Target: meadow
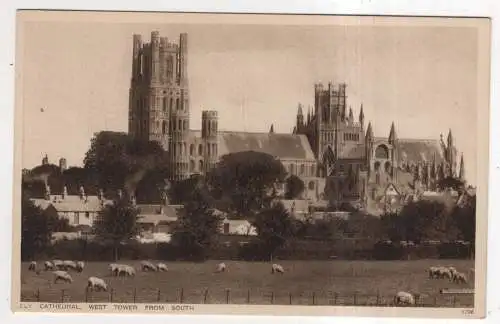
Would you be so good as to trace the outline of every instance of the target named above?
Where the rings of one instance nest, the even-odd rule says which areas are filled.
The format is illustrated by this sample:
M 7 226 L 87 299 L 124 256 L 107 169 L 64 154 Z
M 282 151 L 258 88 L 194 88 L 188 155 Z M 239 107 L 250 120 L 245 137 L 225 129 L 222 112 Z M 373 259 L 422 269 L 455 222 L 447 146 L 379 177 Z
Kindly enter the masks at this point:
M 53 283 L 53 273 L 42 271 L 38 274 L 28 270 L 28 263 L 22 263 L 21 280 L 21 301 L 59 302 L 171 303 L 244 304 L 343 305 L 390 305 L 397 291 L 406 291 L 420 294 L 416 304 L 432 307 L 473 307 L 473 295 L 441 295 L 438 290 L 448 288 L 473 288 L 474 283 L 470 269 L 474 267 L 474 260 L 425 260 L 403 261 L 336 261 L 278 261 L 285 269 L 285 274 L 271 274 L 271 264 L 267 262 L 226 261 L 227 273 L 215 273 L 216 264 L 221 261 L 209 261 L 201 263 L 185 262 L 167 262 L 169 272 L 144 272 L 140 270 L 139 261 L 119 261 L 136 267 L 138 273 L 134 278 L 111 277 L 108 268 L 109 262 L 89 262 L 82 273 L 71 272 L 74 283 Z M 428 279 L 428 267 L 437 265 L 452 266 L 468 275 L 468 284 L 457 284 L 444 279 Z M 89 276 L 97 276 L 104 279 L 110 287 L 109 292 L 90 292 L 86 290 L 87 280 Z M 38 268 L 42 267 L 44 261 L 39 261 Z

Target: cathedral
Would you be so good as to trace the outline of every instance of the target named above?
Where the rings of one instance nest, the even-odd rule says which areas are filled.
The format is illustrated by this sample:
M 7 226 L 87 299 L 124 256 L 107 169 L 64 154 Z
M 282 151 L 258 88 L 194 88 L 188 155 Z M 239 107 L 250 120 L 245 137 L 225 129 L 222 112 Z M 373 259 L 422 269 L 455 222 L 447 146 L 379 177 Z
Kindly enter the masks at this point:
M 379 199 L 389 188 L 402 195 L 410 191 L 436 191 L 438 180 L 451 176 L 464 179 L 464 168 L 463 157 L 457 162 L 458 155 L 451 130 L 449 130 L 446 140 L 442 137 L 438 140 L 408 139 L 399 138 L 394 121 L 386 137 L 378 137 L 374 135 L 371 123 L 366 124 L 362 104 L 355 119 L 352 108 L 348 108 L 346 84 L 329 82 L 328 85 L 314 84 L 314 107 L 309 108 L 305 117 L 303 105 L 299 104 L 293 133 L 287 134 L 275 133 L 272 126 L 269 132 L 261 133 L 226 131 L 219 130 L 217 111 L 208 110 L 202 112 L 201 130 L 190 130 L 190 107 L 188 73 L 188 34 L 180 34 L 179 43 L 172 42 L 153 31 L 149 42 L 143 42 L 141 35 L 133 35 L 132 75 L 129 97 L 129 133 L 137 137 L 159 142 L 169 154 L 172 167 L 171 180 L 185 179 L 194 174 L 202 174 L 214 167 L 220 156 L 230 153 L 252 150 L 267 153 L 280 160 L 289 174 L 299 176 L 305 183 L 304 199 L 317 202 L 327 200 L 336 204 L 353 203 L 365 206 Z

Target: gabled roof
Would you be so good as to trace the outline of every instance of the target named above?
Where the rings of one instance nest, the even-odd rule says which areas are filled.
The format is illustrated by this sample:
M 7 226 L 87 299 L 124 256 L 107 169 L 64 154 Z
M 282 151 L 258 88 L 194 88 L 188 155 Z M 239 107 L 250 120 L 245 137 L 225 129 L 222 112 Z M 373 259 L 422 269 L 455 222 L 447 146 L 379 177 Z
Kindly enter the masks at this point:
M 72 195 L 64 196 L 64 198 L 60 195 L 51 195 L 50 200 L 40 199 L 31 199 L 35 204 L 45 210 L 50 204 L 59 212 L 99 212 L 102 208 L 101 201 L 98 196 L 88 196 L 82 199 L 81 197 L 76 195 Z M 111 200 L 104 200 L 104 205 L 111 203 Z
M 444 161 L 443 153 L 440 145 L 439 141 L 435 140 L 428 140 L 406 139 L 398 139 L 398 158 L 400 162 L 412 163 L 425 162 L 432 163 L 435 155 L 436 161 L 438 164 Z

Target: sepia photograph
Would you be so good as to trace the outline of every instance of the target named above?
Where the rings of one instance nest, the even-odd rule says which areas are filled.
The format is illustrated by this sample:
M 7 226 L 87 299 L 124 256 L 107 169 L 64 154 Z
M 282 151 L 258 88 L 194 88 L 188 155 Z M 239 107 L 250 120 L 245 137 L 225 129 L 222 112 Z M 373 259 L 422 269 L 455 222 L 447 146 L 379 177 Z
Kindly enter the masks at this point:
M 310 315 L 386 314 L 388 309 L 393 316 L 478 317 L 485 316 L 489 122 L 490 19 L 483 18 L 429 18 L 422 17 L 106 12 L 18 11 L 16 33 L 16 74 L 12 308 L 16 311 L 59 312 L 95 312 Z

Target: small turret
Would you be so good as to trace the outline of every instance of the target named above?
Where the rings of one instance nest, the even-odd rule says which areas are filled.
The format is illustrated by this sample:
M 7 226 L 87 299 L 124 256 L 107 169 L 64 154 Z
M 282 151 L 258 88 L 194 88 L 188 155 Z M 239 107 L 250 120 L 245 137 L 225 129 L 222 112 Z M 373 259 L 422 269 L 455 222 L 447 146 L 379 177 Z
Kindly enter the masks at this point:
M 459 179 L 463 181 L 465 180 L 465 172 L 464 163 L 463 152 L 461 155 L 459 170 Z
M 369 122 L 367 129 L 366 135 L 366 139 L 367 141 L 371 141 L 373 138 L 373 132 L 371 124 L 371 122 Z
M 394 122 L 392 122 L 389 136 L 388 140 L 389 144 L 393 145 L 395 144 L 397 140 L 397 136 L 396 134 Z
M 274 126 L 272 123 L 269 131 L 270 134 L 273 134 L 274 132 Z
M 359 118 L 359 122 L 362 128 L 364 128 L 364 117 L 363 104 L 361 104 L 360 109 Z
M 352 107 L 349 107 L 349 110 L 348 123 L 351 124 L 354 122 L 353 112 Z
M 304 124 L 304 119 L 302 107 L 302 104 L 299 103 L 297 113 L 296 123 L 297 131 L 299 132 L 301 131 Z

